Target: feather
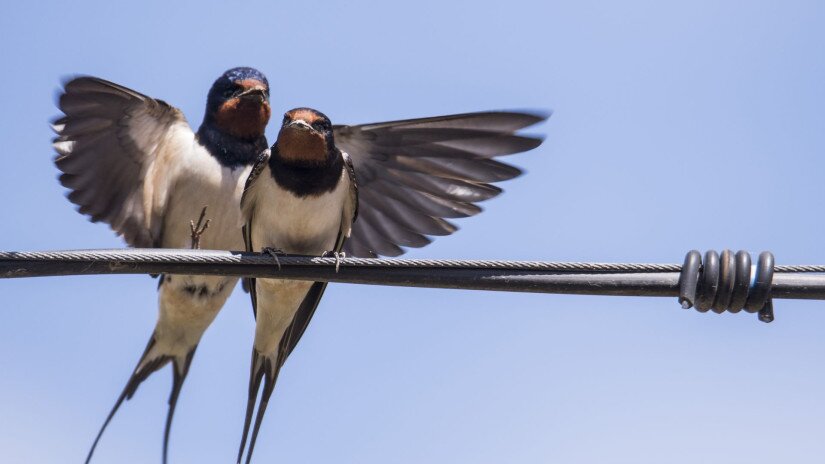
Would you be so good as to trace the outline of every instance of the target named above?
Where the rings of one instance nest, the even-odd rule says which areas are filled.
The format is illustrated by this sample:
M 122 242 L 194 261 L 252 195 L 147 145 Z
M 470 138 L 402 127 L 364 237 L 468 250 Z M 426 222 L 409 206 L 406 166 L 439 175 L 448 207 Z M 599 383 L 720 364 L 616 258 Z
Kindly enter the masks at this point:
M 351 126 L 335 126 L 336 145 L 351 156 L 359 188 L 361 220 L 354 224 L 352 234 L 343 249 L 352 256 L 371 257 L 377 255 L 396 256 L 405 252 L 401 247 L 421 247 L 431 242 L 427 235 L 448 235 L 458 229 L 444 219 L 472 216 L 482 211 L 476 203 L 495 197 L 502 189 L 490 184 L 518 177 L 522 170 L 491 158 L 527 151 L 541 145 L 542 138 L 515 134 L 520 130 L 545 120 L 549 115 L 521 112 L 483 112 Z

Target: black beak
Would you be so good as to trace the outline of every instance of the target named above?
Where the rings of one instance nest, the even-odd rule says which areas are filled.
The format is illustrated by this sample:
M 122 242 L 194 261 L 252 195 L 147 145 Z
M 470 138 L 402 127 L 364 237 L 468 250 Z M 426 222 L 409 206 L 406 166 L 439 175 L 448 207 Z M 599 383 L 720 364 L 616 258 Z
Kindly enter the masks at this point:
M 312 131 L 313 127 L 304 121 L 299 119 L 300 120 L 295 120 L 288 123 L 285 127 L 290 129 L 294 129 L 302 131 Z
M 263 102 L 267 100 L 267 95 L 265 90 L 261 88 L 255 88 L 245 90 L 237 95 L 237 98 L 259 100 Z

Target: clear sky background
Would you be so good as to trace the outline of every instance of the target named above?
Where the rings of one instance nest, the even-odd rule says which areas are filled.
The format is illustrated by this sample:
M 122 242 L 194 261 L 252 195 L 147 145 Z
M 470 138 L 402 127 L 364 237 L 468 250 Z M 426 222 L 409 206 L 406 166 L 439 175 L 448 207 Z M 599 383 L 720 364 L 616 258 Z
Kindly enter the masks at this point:
M 27 250 L 123 247 L 106 225 L 92 224 L 74 211 L 56 180 L 48 121 L 57 114 L 53 99 L 62 77 L 90 73 L 178 105 L 195 127 L 201 122 L 208 86 L 227 68 L 244 64 L 262 69 L 272 85 L 273 120 L 290 107 L 309 106 L 323 110 L 336 123 L 359 123 L 500 108 L 553 109 L 552 119 L 535 129 L 548 137 L 538 150 L 509 158 L 528 173 L 503 185 L 506 194 L 488 202 L 482 215 L 459 221 L 461 231 L 405 256 L 593 261 L 680 262 L 688 249 L 772 250 L 781 264 L 825 264 L 825 52 L 825 3 L 813 1 L 573 2 L 532 1 L 296 2 L 3 2 L 0 17 L 0 125 L 3 167 L 0 171 L 0 250 Z M 586 297 L 350 286 L 331 285 L 311 326 L 283 371 L 256 449 L 256 462 L 305 463 L 822 463 L 825 451 L 825 302 L 777 300 L 775 323 L 761 324 L 754 315 L 713 315 L 681 310 L 675 299 Z M 80 462 L 145 346 L 156 318 L 156 282 L 144 276 L 97 276 L 0 281 L 0 462 Z M 183 391 L 171 436 L 171 463 L 234 463 L 245 406 L 253 323 L 248 296 L 237 290 L 205 336 Z M 171 375 L 168 369 L 146 382 L 108 428 L 93 462 L 160 462 L 162 430 Z

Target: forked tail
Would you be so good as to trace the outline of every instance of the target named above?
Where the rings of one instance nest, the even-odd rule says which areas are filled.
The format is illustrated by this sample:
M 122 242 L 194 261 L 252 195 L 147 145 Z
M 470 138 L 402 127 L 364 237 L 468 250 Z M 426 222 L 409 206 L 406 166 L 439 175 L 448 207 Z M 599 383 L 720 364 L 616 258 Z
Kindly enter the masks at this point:
M 147 360 L 156 342 L 154 332 L 134 371 L 100 429 L 90 449 L 85 462 L 87 464 L 91 461 L 94 452 L 105 430 L 124 401 L 132 398 L 140 384 L 152 374 L 172 361 L 173 366 L 173 382 L 172 389 L 169 399 L 169 407 L 165 426 L 163 446 L 163 463 L 166 464 L 167 460 L 168 439 L 172 421 L 178 398 L 184 381 L 187 375 L 197 346 L 193 347 L 182 361 L 173 356 L 161 354 Z
M 262 420 L 275 386 L 280 369 L 283 363 L 280 355 L 272 356 L 264 356 L 253 347 L 248 400 L 242 437 L 237 459 L 237 464 L 241 463 L 250 427 L 255 404 L 263 380 L 264 386 L 254 425 L 245 463 L 250 464 L 252 455 Z M 279 350 L 280 354 L 284 350 Z

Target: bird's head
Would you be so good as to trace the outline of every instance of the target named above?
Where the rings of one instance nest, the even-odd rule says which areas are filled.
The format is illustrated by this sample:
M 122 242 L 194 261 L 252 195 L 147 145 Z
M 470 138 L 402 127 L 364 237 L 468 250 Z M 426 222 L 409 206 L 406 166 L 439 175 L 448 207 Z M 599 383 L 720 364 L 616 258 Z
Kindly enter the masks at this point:
M 205 118 L 204 122 L 212 124 L 219 130 L 237 138 L 250 140 L 262 137 L 270 117 L 271 111 L 269 101 L 269 85 L 265 76 L 259 71 L 253 68 L 245 67 L 239 67 L 228 70 L 216 80 L 209 91 Z
M 310 108 L 296 108 L 285 113 L 282 125 L 273 151 L 277 151 L 280 159 L 289 164 L 304 166 L 316 166 L 325 164 L 334 150 L 333 129 L 330 120 L 322 113 Z

